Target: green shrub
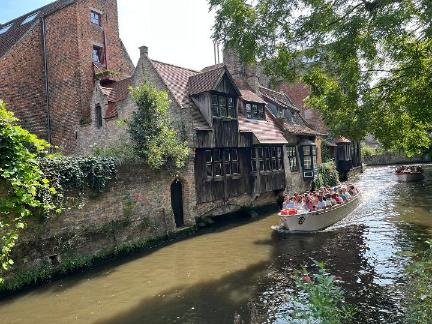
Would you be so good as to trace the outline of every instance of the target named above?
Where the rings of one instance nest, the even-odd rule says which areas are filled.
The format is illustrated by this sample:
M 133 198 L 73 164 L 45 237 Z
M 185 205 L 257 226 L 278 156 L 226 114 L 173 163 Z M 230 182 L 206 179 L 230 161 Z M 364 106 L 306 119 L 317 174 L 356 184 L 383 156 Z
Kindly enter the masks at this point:
M 361 155 L 364 157 L 370 157 L 378 154 L 377 150 L 369 146 L 363 144 L 361 147 Z
M 318 173 L 316 177 L 313 181 L 313 186 L 314 184 L 315 188 L 319 188 L 325 186 L 331 186 L 329 187 L 337 186 L 339 183 L 339 175 L 334 162 L 330 161 L 331 162 L 322 163 L 318 168 Z
M 170 103 L 167 92 L 159 90 L 147 82 L 137 87 L 131 89 L 131 94 L 139 109 L 133 115 L 132 119 L 129 124 L 129 133 L 131 137 L 136 155 L 144 159 L 148 166 L 154 169 L 159 169 L 163 166 L 177 168 L 182 168 L 186 163 L 189 153 L 189 149 L 186 141 L 179 138 L 180 136 L 171 125 L 168 118 L 168 111 Z

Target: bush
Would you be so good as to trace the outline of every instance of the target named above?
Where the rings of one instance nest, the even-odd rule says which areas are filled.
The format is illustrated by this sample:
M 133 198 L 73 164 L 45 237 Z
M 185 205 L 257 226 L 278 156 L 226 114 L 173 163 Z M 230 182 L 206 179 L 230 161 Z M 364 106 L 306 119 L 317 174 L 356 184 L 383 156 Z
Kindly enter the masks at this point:
M 138 110 L 134 114 L 129 126 L 129 131 L 133 144 L 134 151 L 139 157 L 144 159 L 148 166 L 154 169 L 160 169 L 162 166 L 178 168 L 185 166 L 189 153 L 189 149 L 186 141 L 180 139 L 178 134 L 170 124 L 168 117 L 169 101 L 167 92 L 159 90 L 147 82 L 137 87 L 131 89 L 132 96 L 138 106 Z
M 331 186 L 329 187 L 337 186 L 339 183 L 339 175 L 334 162 L 330 161 L 331 162 L 322 163 L 318 168 L 318 173 L 316 177 L 313 181 L 313 186 L 315 186 L 315 188 L 319 188 L 325 186 Z
M 378 154 L 377 150 L 369 146 L 363 144 L 361 147 L 361 155 L 364 157 L 370 157 Z

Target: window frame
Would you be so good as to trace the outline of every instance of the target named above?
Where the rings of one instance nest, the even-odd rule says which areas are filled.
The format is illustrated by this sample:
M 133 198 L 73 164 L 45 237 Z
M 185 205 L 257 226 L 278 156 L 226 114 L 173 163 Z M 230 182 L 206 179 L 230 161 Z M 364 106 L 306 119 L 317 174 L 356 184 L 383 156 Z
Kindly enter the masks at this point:
M 91 9 L 90 12 L 90 20 L 91 24 L 100 27 L 102 27 L 102 13 L 98 11 Z M 95 19 L 96 16 L 99 19 Z
M 302 146 L 303 154 L 303 168 L 305 171 L 309 171 L 314 170 L 317 166 L 316 162 L 317 156 L 317 150 L 315 145 L 304 145 L 306 146 Z M 306 151 L 307 148 L 307 153 Z M 305 162 L 308 161 L 307 163 Z
M 238 148 L 215 148 L 205 150 L 205 152 L 206 176 L 207 180 L 218 180 L 224 177 L 235 177 L 240 176 L 240 166 Z
M 265 104 L 253 102 L 245 101 L 247 102 L 244 102 L 245 111 L 245 115 L 247 119 L 258 120 L 266 120 L 265 111 Z
M 298 172 L 299 170 L 298 157 L 297 153 L 297 149 L 295 145 L 288 145 L 287 148 L 287 155 L 289 163 L 290 171 L 293 172 Z
M 98 103 L 95 107 L 95 117 L 96 127 L 99 129 L 103 127 L 103 119 L 102 108 Z
M 236 98 L 232 95 L 225 93 L 215 92 L 211 91 L 210 94 L 210 102 L 212 117 L 215 118 L 222 118 L 237 119 Z
M 263 173 L 275 172 L 279 172 L 284 170 L 283 156 L 283 150 L 282 146 L 259 146 L 252 148 L 251 161 L 251 170 L 254 175 L 258 172 Z
M 94 44 L 92 50 L 92 62 L 96 64 L 104 65 L 105 63 L 105 53 L 104 48 L 105 47 Z M 95 50 L 96 52 L 96 56 L 98 59 L 98 61 L 95 61 Z

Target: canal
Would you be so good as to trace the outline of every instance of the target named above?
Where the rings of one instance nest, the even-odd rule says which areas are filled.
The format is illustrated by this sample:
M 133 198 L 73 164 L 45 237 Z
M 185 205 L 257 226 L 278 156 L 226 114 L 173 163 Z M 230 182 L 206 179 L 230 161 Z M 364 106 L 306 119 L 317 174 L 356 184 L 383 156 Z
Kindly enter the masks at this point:
M 0 301 L 0 323 L 221 323 L 232 323 L 237 313 L 247 323 L 251 316 L 268 323 L 285 323 L 286 293 L 291 290 L 286 279 L 293 271 L 311 263 L 311 259 L 325 261 L 330 272 L 341 279 L 349 302 L 355 304 L 358 311 L 356 322 L 369 323 L 386 322 L 396 323 L 402 321 L 404 310 L 404 268 L 410 260 L 411 251 L 418 251 L 424 248 L 424 240 L 432 236 L 432 167 L 425 166 L 427 181 L 416 183 L 397 183 L 392 174 L 393 167 L 368 168 L 356 181 L 363 191 L 362 204 L 344 221 L 323 232 L 305 235 L 294 235 L 282 237 L 272 234 L 270 226 L 278 223 L 277 215 L 270 214 L 251 220 L 243 220 L 217 226 L 208 233 L 190 238 L 81 274 L 68 277 Z

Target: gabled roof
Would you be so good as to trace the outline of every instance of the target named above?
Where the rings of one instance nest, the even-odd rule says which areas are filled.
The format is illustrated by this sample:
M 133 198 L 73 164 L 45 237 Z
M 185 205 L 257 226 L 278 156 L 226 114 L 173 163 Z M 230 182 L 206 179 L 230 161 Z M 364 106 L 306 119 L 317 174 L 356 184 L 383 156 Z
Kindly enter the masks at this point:
M 242 100 L 249 102 L 253 102 L 257 103 L 266 104 L 266 102 L 260 97 L 256 94 L 250 90 L 244 89 L 240 89 L 241 97 Z
M 294 106 L 289 97 L 285 94 L 284 93 L 275 91 L 262 86 L 261 87 L 260 85 L 259 90 L 264 98 L 275 103 L 276 104 L 281 106 L 285 108 L 287 108 L 298 111 L 300 110 L 298 108 Z
M 199 110 L 191 101 L 189 97 L 188 86 L 189 78 L 199 73 L 200 72 L 189 69 L 153 60 L 150 60 L 154 68 L 167 88 L 171 93 L 181 108 L 190 108 L 191 113 L 194 125 L 196 129 L 211 129 Z
M 283 128 L 288 131 L 288 132 L 296 135 L 305 136 L 322 136 L 323 134 L 308 127 L 309 126 L 294 123 L 284 119 L 282 123 Z
M 240 95 L 237 88 L 235 83 L 227 69 L 224 64 L 218 64 L 211 66 L 205 68 L 198 73 L 190 77 L 188 83 L 189 95 L 194 95 L 210 91 L 215 89 L 218 85 L 225 73 L 233 85 L 236 92 Z
M 74 3 L 77 0 L 59 0 L 45 6 L 35 10 L 13 20 L 3 24 L 0 24 L 0 57 L 4 56 L 15 44 L 19 42 L 22 37 L 35 25 L 39 18 L 49 15 L 70 5 Z M 1 33 L 1 29 L 5 29 L 10 26 L 4 33 Z M 27 22 L 24 21 L 28 18 L 33 18 Z
M 252 132 L 260 144 L 286 144 L 288 143 L 284 136 L 283 132 L 279 129 L 270 113 L 266 109 L 266 120 L 260 120 L 248 119 L 241 114 L 238 115 L 239 131 L 242 132 Z

